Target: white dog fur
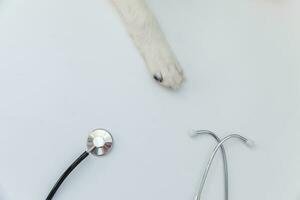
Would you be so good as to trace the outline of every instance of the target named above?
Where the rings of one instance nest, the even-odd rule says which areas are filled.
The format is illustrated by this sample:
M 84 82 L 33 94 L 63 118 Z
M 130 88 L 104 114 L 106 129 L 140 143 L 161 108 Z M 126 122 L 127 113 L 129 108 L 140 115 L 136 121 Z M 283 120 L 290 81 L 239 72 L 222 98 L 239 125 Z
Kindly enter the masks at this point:
M 176 89 L 180 86 L 183 81 L 183 72 L 178 61 L 177 60 L 160 28 L 158 23 L 155 17 L 146 4 L 145 0 L 111 0 L 113 4 L 117 9 L 125 24 L 127 30 L 133 41 L 143 57 L 150 72 L 155 80 L 162 85 L 169 88 Z

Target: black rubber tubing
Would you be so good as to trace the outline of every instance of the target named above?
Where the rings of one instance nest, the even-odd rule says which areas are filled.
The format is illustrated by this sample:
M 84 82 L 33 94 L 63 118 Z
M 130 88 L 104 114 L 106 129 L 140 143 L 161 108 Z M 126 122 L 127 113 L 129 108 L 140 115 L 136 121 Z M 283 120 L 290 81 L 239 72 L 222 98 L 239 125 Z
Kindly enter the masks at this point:
M 71 172 L 89 155 L 90 154 L 86 151 L 80 155 L 68 168 L 61 176 L 51 190 L 46 199 L 47 200 L 51 200 L 54 196 L 57 191 L 61 185 Z

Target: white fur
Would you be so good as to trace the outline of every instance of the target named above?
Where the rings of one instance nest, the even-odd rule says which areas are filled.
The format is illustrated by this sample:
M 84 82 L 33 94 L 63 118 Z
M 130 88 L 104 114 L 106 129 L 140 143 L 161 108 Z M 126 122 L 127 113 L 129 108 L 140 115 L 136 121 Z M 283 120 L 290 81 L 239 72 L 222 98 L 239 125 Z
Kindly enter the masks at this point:
M 119 12 L 126 26 L 126 28 L 134 42 L 136 46 L 139 50 L 144 59 L 149 70 L 153 77 L 162 85 L 173 89 L 177 89 L 181 84 L 183 80 L 183 73 L 181 68 L 166 39 L 160 28 L 158 23 L 155 17 L 150 10 L 146 4 L 145 0 L 111 0 Z

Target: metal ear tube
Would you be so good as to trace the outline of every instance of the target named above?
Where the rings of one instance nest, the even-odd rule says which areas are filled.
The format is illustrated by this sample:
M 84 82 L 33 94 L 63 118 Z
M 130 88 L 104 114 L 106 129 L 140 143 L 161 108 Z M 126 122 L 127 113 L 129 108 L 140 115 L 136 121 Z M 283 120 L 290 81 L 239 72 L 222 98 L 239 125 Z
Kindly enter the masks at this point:
M 213 136 L 218 142 L 218 143 L 215 147 L 211 155 L 203 175 L 199 189 L 196 195 L 195 196 L 195 200 L 200 200 L 207 178 L 210 169 L 213 161 L 217 152 L 221 147 L 222 152 L 224 169 L 225 181 L 225 199 L 228 200 L 228 170 L 227 159 L 225 149 L 223 145 L 225 142 L 231 139 L 237 139 L 241 141 L 248 146 L 252 147 L 254 144 L 252 141 L 240 135 L 236 134 L 232 134 L 227 136 L 221 140 L 221 139 L 216 136 L 213 132 L 205 130 L 198 130 L 200 131 L 195 131 L 194 130 L 193 135 L 207 134 Z
M 221 145 L 221 150 L 223 161 L 224 180 L 224 184 L 225 190 L 224 196 L 225 200 L 228 200 L 229 198 L 229 185 L 228 170 L 227 157 L 225 149 L 223 145 Z M 200 135 L 209 135 L 213 137 L 216 141 L 218 143 L 222 142 L 221 141 L 221 140 L 215 133 L 208 130 L 195 130 L 197 131 L 193 131 L 191 135 L 192 137 Z M 200 186 L 201 190 L 200 194 L 198 194 L 200 197 L 204 186 L 204 184 Z M 206 177 L 205 179 L 207 178 L 207 174 L 205 177 Z

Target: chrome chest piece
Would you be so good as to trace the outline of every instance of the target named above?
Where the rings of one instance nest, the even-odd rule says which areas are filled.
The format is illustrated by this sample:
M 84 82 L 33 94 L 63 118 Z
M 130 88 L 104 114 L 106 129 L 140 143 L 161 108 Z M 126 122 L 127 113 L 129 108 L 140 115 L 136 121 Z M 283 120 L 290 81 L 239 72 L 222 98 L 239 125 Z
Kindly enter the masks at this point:
M 113 145 L 113 139 L 111 134 L 107 130 L 103 129 L 96 129 L 89 134 L 87 141 L 87 150 L 82 153 L 67 169 L 61 176 L 51 190 L 46 199 L 47 200 L 51 200 L 61 185 L 71 172 L 86 158 L 87 158 L 90 153 L 96 156 L 102 156 L 108 153 L 111 149 Z
M 90 153 L 96 156 L 102 156 L 108 153 L 111 149 L 113 144 L 113 140 L 112 136 L 107 130 L 103 129 L 97 129 L 90 133 L 87 140 L 87 148 Z

